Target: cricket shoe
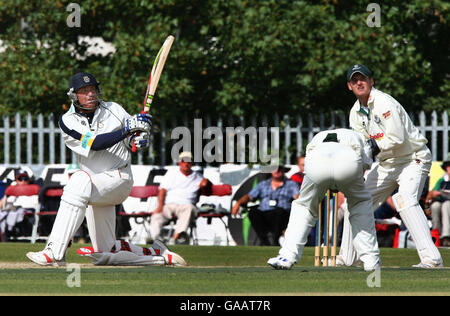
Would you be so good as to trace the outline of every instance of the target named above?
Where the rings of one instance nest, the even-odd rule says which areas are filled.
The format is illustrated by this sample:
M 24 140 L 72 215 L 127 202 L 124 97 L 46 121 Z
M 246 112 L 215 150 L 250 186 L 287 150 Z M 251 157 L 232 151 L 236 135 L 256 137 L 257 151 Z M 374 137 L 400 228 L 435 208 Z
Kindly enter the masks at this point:
M 65 266 L 66 264 L 65 257 L 61 260 L 55 260 L 53 256 L 52 252 L 50 248 L 47 248 L 43 250 L 38 252 L 28 252 L 26 255 L 31 261 L 37 264 L 44 266 Z
M 93 247 L 80 247 L 82 248 L 78 248 L 76 252 L 77 254 L 82 256 L 86 256 L 90 255 L 95 252 Z
M 96 259 L 96 255 L 100 253 L 95 251 L 93 247 L 86 246 L 88 247 L 82 247 L 77 249 L 76 253 L 81 256 L 90 258 L 94 260 Z
M 287 270 L 291 269 L 295 262 L 290 261 L 287 259 L 281 256 L 276 256 L 278 257 L 271 258 L 266 262 L 275 269 L 278 270 Z
M 76 253 L 81 256 L 86 257 L 92 260 L 93 265 L 105 265 L 108 261 L 109 257 L 109 253 L 95 252 L 94 248 L 89 246 L 85 247 L 82 247 L 77 249 Z
M 153 250 L 157 253 L 156 254 L 164 257 L 167 266 L 187 266 L 186 262 L 181 256 L 176 253 L 170 251 L 164 243 L 156 239 L 152 245 Z
M 438 264 L 432 263 L 425 263 L 421 262 L 421 263 L 414 265 L 411 267 L 418 268 L 429 269 L 440 268 L 444 267 L 442 262 Z

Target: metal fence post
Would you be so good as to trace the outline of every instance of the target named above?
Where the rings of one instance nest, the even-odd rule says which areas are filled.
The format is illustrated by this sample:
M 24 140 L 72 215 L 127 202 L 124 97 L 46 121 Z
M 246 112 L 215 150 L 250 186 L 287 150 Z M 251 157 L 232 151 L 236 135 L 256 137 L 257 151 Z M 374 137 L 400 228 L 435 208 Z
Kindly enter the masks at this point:
M 10 138 L 9 140 L 10 134 L 10 127 L 9 116 L 3 116 L 3 121 L 4 145 L 4 162 L 5 164 L 9 164 L 10 162 Z
M 291 164 L 293 155 L 300 156 L 303 152 L 304 143 L 310 141 L 316 133 L 322 130 L 334 128 L 347 128 L 347 116 L 342 112 L 331 112 L 329 119 L 323 112 L 315 116 L 311 113 L 306 116 L 307 122 L 299 115 L 292 119 L 287 115 L 283 115 L 281 123 L 279 113 L 270 113 L 270 123 L 267 115 L 249 117 L 249 126 L 246 126 L 244 117 L 238 117 L 238 121 L 234 121 L 232 115 L 225 117 L 213 117 L 206 115 L 203 123 L 202 130 L 216 124 L 219 129 L 225 133 L 226 141 L 220 140 L 225 148 L 217 148 L 220 158 L 225 151 L 225 161 L 236 162 L 250 160 L 255 160 L 254 135 L 253 130 L 262 127 L 275 127 L 280 134 L 284 133 L 284 137 L 278 137 L 271 146 L 278 146 L 278 155 L 285 156 L 282 161 L 286 164 Z M 3 115 L 3 126 L 0 126 L 0 131 L 2 137 L 3 165 L 16 164 L 39 165 L 59 163 L 63 164 L 75 161 L 75 155 L 71 151 L 71 160 L 67 159 L 67 149 L 64 143 L 62 133 L 55 125 L 54 114 L 49 114 L 45 121 L 42 114 L 34 116 L 29 113 L 25 114 L 17 113 L 13 116 Z M 412 121 L 419 119 L 415 123 L 419 130 L 429 141 L 428 145 L 432 153 L 432 161 L 440 161 L 446 159 L 449 149 L 449 127 L 447 110 L 441 113 L 434 111 L 428 115 L 422 112 L 408 114 Z M 177 123 L 174 118 L 170 128 L 165 120 L 161 120 L 160 129 L 151 134 L 151 145 L 148 150 L 148 154 L 139 151 L 137 158 L 137 164 L 158 164 L 164 166 L 173 163 L 167 161 L 167 148 L 170 144 L 170 139 L 168 134 Z M 223 120 L 227 121 L 227 125 L 235 132 L 236 124 L 245 130 L 239 135 L 240 141 L 236 145 L 234 139 L 235 135 L 228 135 Z M 261 150 L 268 150 L 268 139 L 261 139 L 257 147 Z M 185 114 L 179 119 L 189 129 L 188 116 Z M 234 146 L 245 146 L 245 148 L 238 148 L 237 161 L 234 156 Z M 10 134 L 14 134 L 14 149 L 11 148 Z M 245 138 L 248 133 L 251 142 L 247 143 Z M 159 145 L 154 144 L 153 140 L 161 140 Z M 22 134 L 26 135 L 26 141 L 22 141 Z M 57 150 L 58 144 L 57 137 L 59 137 L 59 156 Z M 26 118 L 26 123 L 22 125 L 22 118 Z M 244 133 L 246 128 L 252 128 L 252 130 Z M 155 158 L 155 149 L 160 151 Z M 276 130 L 272 129 L 268 129 L 271 134 Z M 294 147 L 292 137 L 296 137 Z M 10 126 L 13 119 L 15 126 Z M 26 154 L 22 154 L 22 150 L 26 150 Z
M 21 161 L 21 118 L 20 113 L 16 113 L 15 116 L 15 131 L 14 129 L 15 135 L 15 164 L 20 165 Z

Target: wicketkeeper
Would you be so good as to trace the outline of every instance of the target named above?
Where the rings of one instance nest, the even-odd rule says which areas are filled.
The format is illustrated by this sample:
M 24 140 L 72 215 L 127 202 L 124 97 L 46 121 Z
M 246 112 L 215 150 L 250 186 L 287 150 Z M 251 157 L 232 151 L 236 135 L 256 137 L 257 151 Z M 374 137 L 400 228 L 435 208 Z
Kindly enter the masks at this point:
M 151 248 L 142 248 L 123 241 L 115 241 L 115 205 L 121 204 L 129 195 L 133 184 L 130 149 L 134 141 L 138 149 L 148 146 L 148 137 L 151 127 L 151 116 L 147 114 L 138 114 L 131 117 L 118 103 L 101 101 L 99 83 L 92 74 L 81 72 L 73 76 L 70 81 L 68 95 L 72 101 L 71 107 L 58 121 L 65 143 L 74 153 L 81 170 L 73 174 L 64 188 L 59 209 L 50 235 L 43 251 L 27 253 L 27 257 L 36 264 L 57 266 L 65 264 L 65 255 L 70 241 L 86 216 L 89 233 L 94 252 L 85 254 L 92 259 L 94 264 L 105 265 L 186 265 L 185 261 L 178 255 L 169 251 L 162 242 L 155 242 Z
M 362 135 L 346 128 L 319 132 L 306 147 L 305 174 L 301 188 L 299 198 L 292 202 L 291 212 L 284 242 L 278 256 L 268 260 L 268 264 L 277 269 L 290 269 L 301 257 L 310 231 L 315 225 L 318 218 L 318 205 L 323 199 L 328 189 L 341 191 L 347 198 L 350 215 L 350 221 L 353 227 L 353 244 L 360 259 L 364 264 L 364 269 L 368 271 L 374 270 L 380 267 L 381 263 L 375 227 L 371 196 L 365 186 L 363 177 L 364 171 L 370 168 L 374 157 L 377 153 L 370 142 L 364 143 Z
M 441 255 L 433 242 L 424 212 L 418 202 L 431 167 L 431 152 L 426 146 L 427 140 L 414 125 L 403 107 L 391 96 L 375 88 L 372 72 L 364 65 L 356 64 L 347 70 L 347 87 L 353 92 L 357 99 L 350 112 L 350 125 L 354 130 L 363 134 L 367 140 L 371 139 L 381 152 L 377 155 L 380 163 L 367 174 L 366 185 L 373 198 L 373 208 L 378 209 L 397 187 L 399 191 L 391 197 L 402 220 L 410 233 L 417 249 L 420 261 L 415 267 L 426 268 L 442 267 L 443 263 Z M 340 254 L 346 265 L 352 265 L 357 258 L 350 241 L 344 238 L 341 245 Z M 344 230 L 353 228 L 344 219 Z

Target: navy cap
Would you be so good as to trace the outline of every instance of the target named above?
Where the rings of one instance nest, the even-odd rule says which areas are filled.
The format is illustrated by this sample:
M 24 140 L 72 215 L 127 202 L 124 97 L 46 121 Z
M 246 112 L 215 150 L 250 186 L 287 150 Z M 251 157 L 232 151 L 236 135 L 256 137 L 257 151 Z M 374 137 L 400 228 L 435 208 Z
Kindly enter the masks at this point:
M 69 85 L 69 89 L 73 89 L 74 93 L 82 87 L 94 85 L 98 87 L 99 84 L 93 75 L 86 72 L 82 72 L 75 74 L 70 80 Z
M 360 64 L 356 64 L 354 65 L 348 69 L 347 74 L 347 82 L 349 82 L 352 76 L 356 73 L 360 73 L 367 77 L 371 77 L 373 76 L 372 73 L 369 68 L 364 65 Z

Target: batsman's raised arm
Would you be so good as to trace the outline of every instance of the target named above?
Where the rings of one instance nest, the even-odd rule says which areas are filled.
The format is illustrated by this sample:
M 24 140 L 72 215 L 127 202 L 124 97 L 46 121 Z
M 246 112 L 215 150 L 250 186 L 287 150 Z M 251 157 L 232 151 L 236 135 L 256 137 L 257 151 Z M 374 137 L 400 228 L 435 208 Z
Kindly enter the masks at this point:
M 119 124 L 114 131 L 101 133 L 89 127 L 89 117 L 86 122 L 81 115 L 76 116 L 68 114 L 60 117 L 59 126 L 63 132 L 63 136 L 67 146 L 79 154 L 85 157 L 89 155 L 90 150 L 97 151 L 108 149 L 123 140 L 128 136 L 131 136 L 131 139 L 139 144 L 139 148 L 143 147 L 143 141 L 147 139 L 151 128 L 151 116 L 147 114 L 138 114 L 124 119 L 123 128 Z M 114 110 L 117 105 L 107 104 L 100 104 L 100 106 Z M 135 132 L 143 132 L 142 136 L 136 138 Z
M 71 109 L 61 117 L 59 123 L 65 143 L 73 152 L 80 169 L 71 176 L 64 189 L 57 215 L 45 248 L 41 251 L 27 253 L 27 258 L 40 265 L 64 266 L 66 251 L 71 240 L 85 218 L 86 220 L 92 245 L 88 251 L 83 250 L 80 254 L 91 259 L 94 265 L 186 265 L 184 259 L 168 250 L 162 242 L 155 241 L 151 248 L 144 248 L 116 239 L 114 226 L 116 221 L 115 205 L 121 204 L 129 195 L 133 186 L 133 175 L 131 171 L 131 151 L 124 143 L 124 138 L 129 137 L 128 141 L 137 142 L 141 146 L 148 144 L 147 138 L 151 127 L 151 116 L 147 114 L 138 114 L 131 117 L 118 103 L 101 101 L 99 84 L 93 75 L 84 72 L 75 74 L 70 81 L 68 94 L 72 101 Z M 136 133 L 144 134 L 136 137 Z

